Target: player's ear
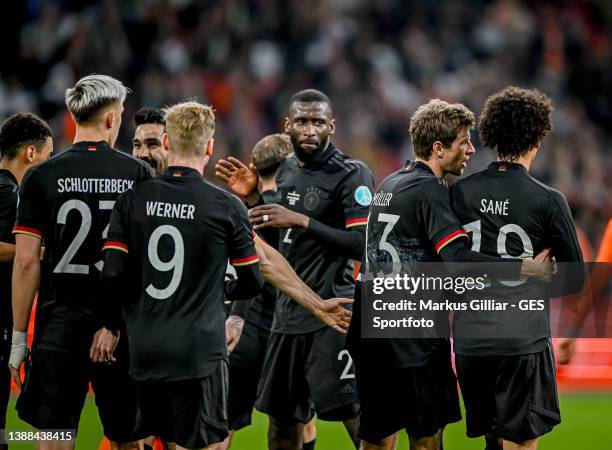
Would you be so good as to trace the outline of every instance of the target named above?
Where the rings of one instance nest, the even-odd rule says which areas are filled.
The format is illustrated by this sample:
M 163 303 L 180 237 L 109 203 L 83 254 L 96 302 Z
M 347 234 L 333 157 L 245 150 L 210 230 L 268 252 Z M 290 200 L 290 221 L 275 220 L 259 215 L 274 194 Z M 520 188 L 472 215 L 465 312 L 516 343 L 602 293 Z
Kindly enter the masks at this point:
M 286 134 L 290 134 L 290 121 L 289 117 L 285 117 L 284 124 L 284 131 Z
M 108 129 L 112 129 L 116 120 L 115 113 L 112 109 L 109 109 L 106 114 L 106 119 L 105 124 L 107 128 Z
M 335 119 L 332 118 L 329 123 L 329 135 L 332 136 L 335 132 L 336 126 Z
M 433 156 L 439 159 L 442 159 L 444 155 L 443 146 L 441 142 L 439 141 L 435 141 L 432 145 L 432 156 Z
M 28 145 L 28 146 L 24 148 L 23 159 L 24 157 L 24 162 L 27 164 L 33 164 L 35 159 L 36 153 L 36 149 L 34 145 Z
M 168 134 L 166 133 L 164 133 L 162 137 L 162 146 L 165 151 L 168 151 L 169 149 L 169 141 Z
M 205 155 L 210 158 L 212 155 L 213 154 L 214 138 L 212 138 L 208 140 L 208 141 L 205 148 Z

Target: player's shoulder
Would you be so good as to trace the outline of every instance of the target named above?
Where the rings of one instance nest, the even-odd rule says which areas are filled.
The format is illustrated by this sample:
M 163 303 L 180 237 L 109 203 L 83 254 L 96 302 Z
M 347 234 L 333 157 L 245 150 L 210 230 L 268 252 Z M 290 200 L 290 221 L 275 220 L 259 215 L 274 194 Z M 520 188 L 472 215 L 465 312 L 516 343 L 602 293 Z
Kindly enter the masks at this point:
M 324 170 L 334 172 L 346 172 L 344 173 L 364 172 L 371 174 L 369 167 L 362 161 L 354 157 L 344 153 L 336 147 L 329 150 L 333 153 L 327 160 Z
M 137 158 L 130 154 L 117 149 L 113 149 L 110 153 L 113 155 L 112 157 L 118 160 L 122 160 L 122 164 L 127 164 L 131 165 L 136 168 L 139 168 L 143 170 L 148 172 L 152 172 L 152 170 L 148 163 L 142 160 Z
M 17 183 L 10 176 L 3 174 L 5 173 L 0 172 L 0 190 L 5 191 L 13 191 L 17 185 Z

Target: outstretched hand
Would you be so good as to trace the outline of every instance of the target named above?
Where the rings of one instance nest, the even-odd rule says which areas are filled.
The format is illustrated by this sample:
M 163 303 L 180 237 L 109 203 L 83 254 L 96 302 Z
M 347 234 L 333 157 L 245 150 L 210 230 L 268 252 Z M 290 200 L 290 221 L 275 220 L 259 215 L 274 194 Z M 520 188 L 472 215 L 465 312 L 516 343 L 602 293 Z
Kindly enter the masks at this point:
M 352 315 L 352 312 L 341 305 L 352 304 L 355 300 L 346 298 L 333 298 L 328 300 L 323 301 L 318 309 L 314 313 L 315 317 L 320 321 L 326 325 L 341 333 L 346 334 L 350 324 Z
M 253 165 L 246 165 L 236 158 L 230 156 L 228 160 L 220 159 L 215 166 L 215 176 L 222 181 L 227 184 L 230 189 L 237 195 L 246 197 L 256 190 L 258 185 L 258 175 Z

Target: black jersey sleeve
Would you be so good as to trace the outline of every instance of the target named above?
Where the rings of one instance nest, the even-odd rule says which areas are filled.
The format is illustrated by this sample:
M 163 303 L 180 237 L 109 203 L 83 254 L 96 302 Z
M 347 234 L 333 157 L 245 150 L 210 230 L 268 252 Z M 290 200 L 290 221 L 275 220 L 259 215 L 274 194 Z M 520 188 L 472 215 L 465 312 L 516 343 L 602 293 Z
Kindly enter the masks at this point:
M 0 241 L 11 244 L 15 243 L 12 232 L 15 222 L 17 202 L 16 197 L 13 191 L 13 187 L 9 185 L 0 185 Z
M 108 237 L 103 246 L 104 256 L 104 264 L 102 275 L 104 294 L 99 306 L 99 312 L 101 325 L 114 330 L 118 329 L 121 322 L 121 307 L 125 300 L 127 293 L 132 292 L 130 288 L 130 278 L 128 274 L 129 259 L 129 216 L 127 205 L 129 192 L 122 195 L 117 199 L 110 218 Z
M 350 229 L 356 227 L 365 227 L 367 224 L 367 219 L 374 186 L 373 177 L 369 168 L 362 163 L 353 163 L 355 167 L 343 180 L 338 188 L 339 198 L 344 212 L 346 229 Z
M 228 299 L 233 300 L 247 300 L 253 298 L 260 292 L 263 281 L 257 265 L 259 261 L 256 252 L 253 237 L 253 230 L 249 222 L 246 209 L 242 203 L 236 197 L 231 196 L 229 201 L 231 229 L 229 248 L 229 254 L 230 262 L 234 267 L 238 277 L 225 283 L 225 293 Z
M 322 223 L 313 218 L 309 219 L 308 231 L 326 244 L 335 249 L 344 256 L 356 260 L 362 260 L 365 244 L 365 232 L 370 203 L 372 198 L 373 184 L 373 178 L 369 169 L 363 163 L 350 163 L 354 168 L 343 180 L 338 187 L 339 199 L 343 210 L 345 221 L 345 230 L 341 230 Z
M 459 262 L 466 263 L 459 266 L 453 265 L 450 271 L 463 273 L 478 272 L 483 269 L 482 263 L 505 263 L 488 265 L 487 271 L 492 278 L 519 278 L 522 264 L 520 260 L 504 259 L 472 251 L 467 246 L 469 238 L 451 208 L 449 190 L 442 180 L 436 179 L 425 184 L 422 192 L 421 219 L 429 237 L 436 251 L 445 262 Z
M 420 214 L 421 228 L 426 231 L 427 236 L 432 243 L 436 252 L 440 254 L 442 250 L 452 242 L 459 239 L 469 239 L 458 219 L 453 212 L 450 203 L 449 192 L 445 182 L 441 179 L 435 178 L 422 185 L 421 193 Z
M 19 233 L 26 234 L 42 238 L 45 232 L 45 224 L 48 217 L 47 210 L 44 205 L 45 197 L 45 190 L 39 171 L 33 168 L 27 172 L 22 181 L 16 221 L 14 229 L 14 233 Z
M 562 287 L 562 289 L 558 289 L 550 295 L 571 295 L 581 290 L 585 280 L 585 273 L 582 254 L 578 240 L 575 227 L 570 209 L 566 199 L 564 195 L 555 191 L 551 197 L 552 204 L 549 209 L 551 216 L 549 220 L 551 228 L 550 240 L 552 253 L 558 263 L 576 263 L 574 264 L 559 264 L 561 270 L 554 276 L 550 285 Z M 569 268 L 571 273 L 564 273 L 564 268 Z

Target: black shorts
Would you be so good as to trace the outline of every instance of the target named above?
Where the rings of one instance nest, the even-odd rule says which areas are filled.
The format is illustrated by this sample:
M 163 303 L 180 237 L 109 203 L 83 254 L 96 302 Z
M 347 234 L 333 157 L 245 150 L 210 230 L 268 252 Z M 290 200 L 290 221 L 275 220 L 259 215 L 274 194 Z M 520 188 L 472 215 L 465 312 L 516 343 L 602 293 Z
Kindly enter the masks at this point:
M 118 442 L 127 442 L 137 429 L 138 421 L 138 405 L 135 384 L 128 372 L 127 346 L 125 341 L 125 345 L 120 345 L 116 351 L 117 363 L 108 366 L 91 363 L 88 355 L 78 355 L 37 348 L 33 351 L 30 370 L 27 374 L 21 394 L 18 399 L 17 406 L 19 417 L 37 429 L 77 429 L 81 413 L 90 382 L 94 390 L 96 403 L 104 431 L 104 435 L 110 440 Z
M 6 415 L 10 394 L 11 378 L 10 371 L 8 367 L 8 362 L 10 354 L 11 344 L 12 328 L 0 328 L 0 429 L 5 429 L 6 421 Z
M 229 387 L 228 410 L 228 422 L 230 430 L 238 430 L 251 424 L 252 411 L 255 404 L 259 379 L 263 364 L 269 331 L 246 321 L 238 345 L 229 356 Z
M 327 327 L 310 333 L 293 335 L 270 333 L 267 350 L 259 386 L 256 408 L 282 423 L 308 423 L 315 411 L 319 419 L 340 421 L 354 417 L 357 413 L 353 407 L 358 401 L 357 397 L 353 362 L 348 352 L 344 347 L 345 336 Z
M 359 390 L 361 411 L 358 437 L 370 443 L 376 443 L 403 429 L 412 437 L 425 437 L 434 435 L 437 430 L 450 423 L 461 420 L 461 415 L 455 374 L 452 370 L 450 348 L 444 347 L 429 357 L 426 364 L 419 367 L 397 368 L 388 368 L 373 364 L 357 363 L 357 381 Z
M 140 408 L 142 416 L 141 426 L 132 440 L 141 439 L 153 435 L 161 437 L 165 442 L 173 442 L 185 448 L 203 448 L 223 440 L 229 435 L 227 420 L 227 399 L 228 389 L 227 360 L 220 360 L 212 374 L 206 378 L 176 381 L 151 381 L 137 382 L 137 388 L 140 400 Z
M 477 437 L 489 433 L 497 437 L 517 443 L 536 438 L 552 430 L 554 426 L 560 423 L 560 415 L 553 354 L 550 344 L 544 351 L 534 354 L 514 356 L 495 356 L 479 357 L 456 355 L 456 366 L 466 411 L 467 437 Z

